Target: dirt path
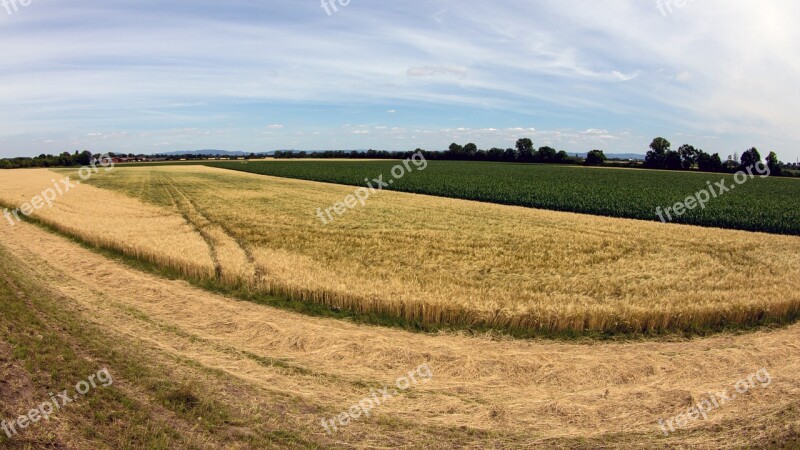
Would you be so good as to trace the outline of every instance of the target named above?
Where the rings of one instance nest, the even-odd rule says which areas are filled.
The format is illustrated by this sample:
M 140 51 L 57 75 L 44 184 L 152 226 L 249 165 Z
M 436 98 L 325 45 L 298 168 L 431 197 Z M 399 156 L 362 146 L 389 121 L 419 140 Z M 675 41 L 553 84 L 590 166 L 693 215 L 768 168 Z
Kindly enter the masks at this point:
M 67 300 L 91 314 L 95 322 L 113 332 L 222 371 L 264 391 L 284 393 L 300 400 L 301 406 L 285 413 L 311 425 L 342 412 L 370 394 L 370 389 L 393 381 L 423 363 L 428 363 L 434 375 L 429 382 L 419 384 L 374 410 L 370 420 L 358 420 L 327 439 L 321 426 L 317 426 L 319 438 L 344 447 L 365 448 L 406 444 L 413 448 L 438 438 L 442 448 L 455 445 L 512 447 L 601 445 L 727 447 L 786 442 L 797 437 L 800 384 L 800 325 L 772 332 L 720 336 L 683 342 L 575 344 L 540 341 L 495 340 L 454 335 L 433 336 L 310 317 L 214 295 L 179 281 L 171 281 L 130 269 L 32 225 L 23 224 L 13 227 L 0 227 L 0 243 L 26 262 L 28 272 L 57 289 Z M 697 420 L 666 438 L 659 429 L 657 420 L 673 417 L 711 393 L 725 390 L 762 368 L 770 372 L 771 384 L 765 388 L 758 387 L 710 412 L 707 420 Z

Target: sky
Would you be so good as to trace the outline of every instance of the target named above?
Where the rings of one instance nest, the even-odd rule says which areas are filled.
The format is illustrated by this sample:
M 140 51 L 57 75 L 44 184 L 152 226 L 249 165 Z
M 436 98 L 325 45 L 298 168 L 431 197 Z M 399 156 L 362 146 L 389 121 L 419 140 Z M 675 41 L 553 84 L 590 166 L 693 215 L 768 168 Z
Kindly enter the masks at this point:
M 155 0 L 3 0 L 0 10 L 0 157 L 25 156 L 87 149 L 94 152 L 148 153 L 203 149 L 220 149 L 258 152 L 280 149 L 446 149 L 451 142 L 476 143 L 480 148 L 511 147 L 518 138 L 530 137 L 537 147 L 547 145 L 574 153 L 600 148 L 608 153 L 645 153 L 652 138 L 663 135 L 676 147 L 687 143 L 724 157 L 755 146 L 790 163 L 800 158 L 797 120 L 800 116 L 800 3 L 795 0 L 586 0 L 406 1 L 348 0 Z

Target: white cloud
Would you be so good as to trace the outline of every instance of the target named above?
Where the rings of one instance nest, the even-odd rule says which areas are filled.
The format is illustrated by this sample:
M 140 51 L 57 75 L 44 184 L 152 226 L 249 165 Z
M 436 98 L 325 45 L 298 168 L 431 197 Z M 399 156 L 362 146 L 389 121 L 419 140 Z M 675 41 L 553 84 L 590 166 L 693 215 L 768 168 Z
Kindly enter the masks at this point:
M 430 77 L 440 75 L 453 75 L 461 77 L 466 76 L 468 72 L 466 68 L 459 66 L 421 66 L 419 67 L 412 67 L 407 70 L 407 75 L 411 77 Z
M 690 72 L 686 71 L 682 71 L 675 76 L 676 81 L 683 83 L 690 81 L 692 79 L 692 75 Z
M 635 79 L 639 76 L 640 72 L 638 71 L 629 74 L 625 74 L 615 70 L 611 72 L 612 76 L 616 79 L 620 81 L 630 81 Z

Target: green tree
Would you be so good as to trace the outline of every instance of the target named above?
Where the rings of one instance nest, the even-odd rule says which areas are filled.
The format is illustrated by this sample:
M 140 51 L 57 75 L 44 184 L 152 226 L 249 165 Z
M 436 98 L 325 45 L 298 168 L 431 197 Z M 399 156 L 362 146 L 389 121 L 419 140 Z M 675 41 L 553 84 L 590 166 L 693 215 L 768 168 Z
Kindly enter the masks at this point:
M 683 169 L 688 170 L 694 167 L 698 162 L 699 151 L 690 145 L 686 144 L 681 146 L 678 151 L 680 155 L 681 160 Z
M 489 150 L 487 154 L 489 159 L 495 161 L 499 161 L 503 159 L 504 151 L 503 149 L 494 147 Z
M 782 168 L 781 163 L 778 158 L 776 153 L 773 151 L 769 153 L 766 159 L 766 163 L 770 171 L 771 176 L 782 176 Z
M 537 155 L 539 161 L 546 163 L 556 162 L 557 156 L 557 151 L 549 146 L 545 146 L 540 148 L 539 149 Z
M 457 158 L 462 156 L 464 151 L 464 147 L 456 143 L 452 143 L 449 147 L 449 153 L 451 157 L 453 157 Z
M 78 154 L 77 152 L 73 159 L 76 164 L 82 166 L 86 166 L 90 164 L 92 160 L 92 156 L 91 152 L 85 150 Z
M 590 166 L 600 166 L 604 164 L 607 159 L 602 150 L 591 150 L 587 155 L 585 161 L 585 165 Z
M 650 145 L 650 149 L 647 153 L 644 165 L 649 168 L 658 169 L 664 169 L 667 165 L 667 153 L 670 151 L 671 143 L 663 137 L 656 137 Z
M 476 144 L 473 143 L 469 143 L 463 147 L 463 151 L 465 155 L 465 156 L 470 157 L 474 156 L 478 153 L 478 148 Z
M 528 138 L 519 139 L 516 143 L 516 147 L 518 154 L 519 160 L 524 161 L 532 161 L 534 154 L 534 144 L 532 140 Z
M 743 153 L 741 157 L 741 168 L 745 168 L 755 166 L 755 164 L 761 161 L 761 157 L 760 154 L 756 148 L 751 148 Z
M 670 170 L 680 170 L 683 168 L 681 156 L 679 152 L 670 150 L 666 152 L 665 163 L 665 169 Z
M 698 170 L 705 172 L 718 172 L 722 171 L 723 165 L 720 157 L 718 153 L 711 155 L 700 150 L 698 156 Z

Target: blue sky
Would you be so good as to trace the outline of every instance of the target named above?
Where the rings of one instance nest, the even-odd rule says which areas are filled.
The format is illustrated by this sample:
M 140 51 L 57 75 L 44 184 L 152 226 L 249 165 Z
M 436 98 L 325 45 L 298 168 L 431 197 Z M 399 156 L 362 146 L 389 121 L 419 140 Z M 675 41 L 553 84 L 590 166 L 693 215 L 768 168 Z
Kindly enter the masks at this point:
M 800 157 L 796 121 L 800 116 L 800 1 L 687 0 L 681 7 L 676 0 L 541 1 L 537 0 L 479 2 L 436 0 L 381 1 L 353 0 L 325 9 L 319 0 L 136 1 L 120 0 L 27 0 L 25 5 L 7 0 L 0 13 L 0 157 L 89 149 L 96 152 L 150 152 L 211 148 L 238 150 L 375 148 L 397 150 L 445 148 L 452 142 L 475 142 L 480 148 L 510 147 L 519 136 L 574 153 L 598 148 L 610 153 L 644 152 L 653 136 L 664 135 L 676 146 L 689 143 L 724 156 L 756 146 L 764 153 L 774 149 L 785 162 Z

